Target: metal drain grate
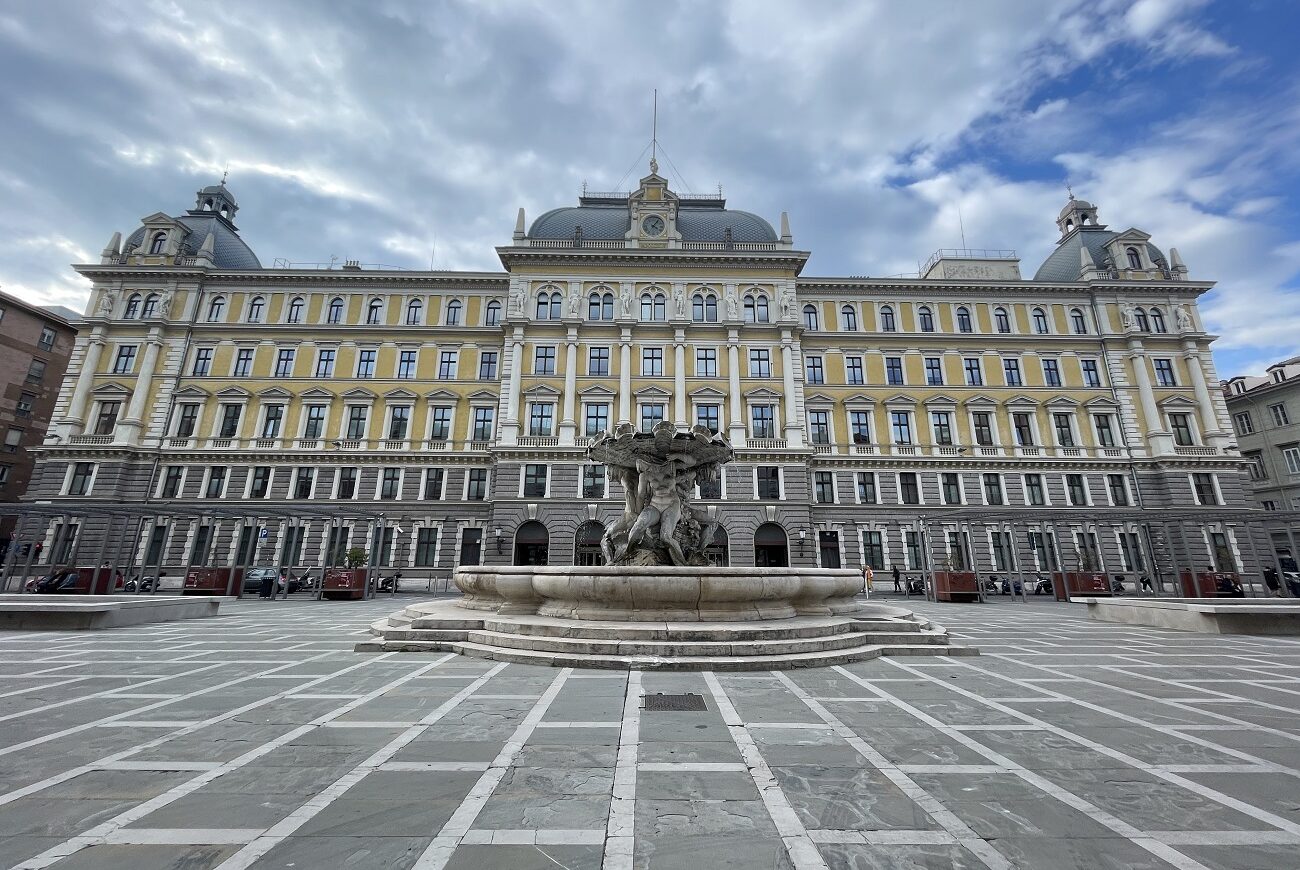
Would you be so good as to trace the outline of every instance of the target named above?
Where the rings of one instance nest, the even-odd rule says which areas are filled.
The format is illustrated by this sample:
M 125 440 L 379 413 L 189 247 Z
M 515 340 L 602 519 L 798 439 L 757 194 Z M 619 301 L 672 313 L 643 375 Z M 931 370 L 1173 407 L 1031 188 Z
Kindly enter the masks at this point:
M 691 693 L 681 694 L 670 694 L 656 693 L 643 695 L 642 702 L 642 709 L 648 711 L 672 712 L 703 711 L 707 710 L 703 696 Z

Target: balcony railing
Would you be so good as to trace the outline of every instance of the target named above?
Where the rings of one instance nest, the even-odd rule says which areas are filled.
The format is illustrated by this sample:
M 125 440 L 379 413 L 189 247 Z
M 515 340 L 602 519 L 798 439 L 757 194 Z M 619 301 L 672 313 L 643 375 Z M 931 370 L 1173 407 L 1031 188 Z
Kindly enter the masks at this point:
M 1215 447 L 1201 446 L 1175 446 L 1175 452 L 1177 455 L 1190 456 L 1213 456 L 1218 455 L 1218 451 Z
M 69 440 L 71 444 L 80 445 L 108 445 L 113 443 L 113 435 L 106 435 L 83 434 L 71 436 Z
M 517 439 L 520 447 L 547 447 L 558 446 L 559 441 L 558 436 L 521 436 Z
M 778 438 L 748 438 L 746 441 L 746 448 L 751 450 L 780 449 L 787 449 L 787 440 Z

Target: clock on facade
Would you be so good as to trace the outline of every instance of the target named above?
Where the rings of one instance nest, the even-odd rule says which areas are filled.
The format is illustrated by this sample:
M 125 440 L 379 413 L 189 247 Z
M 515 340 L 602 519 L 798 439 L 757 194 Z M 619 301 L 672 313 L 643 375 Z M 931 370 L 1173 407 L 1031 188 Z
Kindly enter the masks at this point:
M 650 215 L 643 219 L 642 223 L 642 227 L 645 234 L 651 236 L 658 236 L 663 233 L 665 226 L 663 219 L 656 215 Z

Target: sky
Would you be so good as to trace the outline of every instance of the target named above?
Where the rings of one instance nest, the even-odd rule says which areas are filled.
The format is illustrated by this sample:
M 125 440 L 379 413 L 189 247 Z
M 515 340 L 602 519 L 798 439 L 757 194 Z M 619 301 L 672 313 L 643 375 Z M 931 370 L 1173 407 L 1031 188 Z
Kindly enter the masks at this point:
M 114 230 L 129 234 L 147 214 L 192 209 L 195 191 L 228 173 L 241 234 L 263 261 L 326 262 L 333 257 L 412 268 L 500 270 L 493 247 L 508 242 L 519 206 L 530 216 L 575 202 L 581 190 L 629 189 L 646 172 L 653 91 L 658 89 L 660 165 L 677 190 L 725 193 L 729 205 L 776 219 L 788 210 L 797 247 L 813 251 L 805 276 L 909 274 L 938 247 L 1013 248 L 1030 277 L 1059 237 L 1054 221 L 1070 186 L 1114 229 L 1143 228 L 1163 250 L 1177 246 L 1194 279 L 1219 282 L 1201 301 L 1221 377 L 1255 372 L 1300 352 L 1300 103 L 1300 4 L 1270 0 L 1014 0 L 874 2 L 509 2 L 157 0 L 0 1 L 0 248 L 0 289 L 32 301 L 84 310 L 88 285 L 68 264 L 94 261 Z

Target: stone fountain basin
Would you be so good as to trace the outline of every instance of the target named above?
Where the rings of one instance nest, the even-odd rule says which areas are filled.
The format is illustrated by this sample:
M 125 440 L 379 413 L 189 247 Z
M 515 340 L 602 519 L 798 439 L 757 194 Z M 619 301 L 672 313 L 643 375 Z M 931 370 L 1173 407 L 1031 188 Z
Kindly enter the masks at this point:
M 785 619 L 797 616 L 828 616 L 852 613 L 861 606 L 854 600 L 863 583 L 860 572 L 846 569 L 800 568 L 766 568 L 558 566 L 479 566 L 457 569 L 453 581 L 466 594 L 458 606 L 507 614 L 524 614 L 592 620 L 725 622 Z

